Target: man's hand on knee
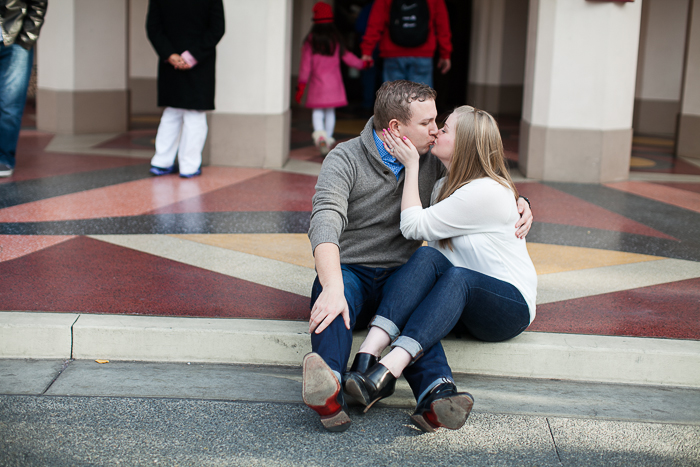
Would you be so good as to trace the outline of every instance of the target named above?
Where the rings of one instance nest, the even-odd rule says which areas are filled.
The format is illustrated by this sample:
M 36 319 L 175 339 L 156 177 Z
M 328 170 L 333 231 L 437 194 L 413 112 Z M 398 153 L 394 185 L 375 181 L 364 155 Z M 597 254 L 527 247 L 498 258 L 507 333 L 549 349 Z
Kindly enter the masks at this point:
M 309 332 L 318 334 L 328 327 L 338 315 L 342 315 L 346 329 L 350 329 L 349 309 L 345 298 L 343 289 L 329 288 L 325 288 L 318 297 L 311 311 Z

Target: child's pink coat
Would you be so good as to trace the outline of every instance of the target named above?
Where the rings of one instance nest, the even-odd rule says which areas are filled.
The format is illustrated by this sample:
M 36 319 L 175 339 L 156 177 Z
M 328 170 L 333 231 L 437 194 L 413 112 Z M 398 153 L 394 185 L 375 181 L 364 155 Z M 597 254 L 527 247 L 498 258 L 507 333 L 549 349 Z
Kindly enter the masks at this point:
M 313 53 L 310 43 L 306 41 L 303 47 L 299 75 L 299 83 L 307 83 L 307 91 L 306 108 L 331 108 L 347 106 L 347 99 L 341 73 L 339 51 L 340 47 L 336 47 L 335 54 L 328 56 Z M 341 58 L 347 65 L 361 70 L 363 66 L 362 60 L 350 52 L 346 50 Z

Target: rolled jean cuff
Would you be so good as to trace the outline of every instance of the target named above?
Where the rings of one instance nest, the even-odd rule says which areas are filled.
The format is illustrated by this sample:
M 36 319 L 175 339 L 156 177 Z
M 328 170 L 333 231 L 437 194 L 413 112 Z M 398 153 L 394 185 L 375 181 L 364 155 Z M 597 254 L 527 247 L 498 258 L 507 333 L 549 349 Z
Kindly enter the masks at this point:
M 399 328 L 391 321 L 381 316 L 375 314 L 375 316 L 370 323 L 370 327 L 374 326 L 379 328 L 385 331 L 389 336 L 392 341 L 396 340 L 400 333 Z
M 392 348 L 399 347 L 403 349 L 409 353 L 412 357 L 414 361 L 418 358 L 423 354 L 423 349 L 421 345 L 415 340 L 409 337 L 401 336 L 392 343 Z

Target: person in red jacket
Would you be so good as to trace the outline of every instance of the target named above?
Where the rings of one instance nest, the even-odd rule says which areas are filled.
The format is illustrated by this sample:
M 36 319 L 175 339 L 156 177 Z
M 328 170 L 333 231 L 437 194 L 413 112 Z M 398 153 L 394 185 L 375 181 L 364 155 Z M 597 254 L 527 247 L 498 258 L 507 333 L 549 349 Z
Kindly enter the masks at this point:
M 437 48 L 439 53 L 438 69 L 444 74 L 451 69 L 451 32 L 446 4 L 444 0 L 375 0 L 361 47 L 363 61 L 371 64 L 373 48 L 379 43 L 380 55 L 384 60 L 383 81 L 393 81 L 401 79 L 422 83 L 433 87 L 433 58 Z

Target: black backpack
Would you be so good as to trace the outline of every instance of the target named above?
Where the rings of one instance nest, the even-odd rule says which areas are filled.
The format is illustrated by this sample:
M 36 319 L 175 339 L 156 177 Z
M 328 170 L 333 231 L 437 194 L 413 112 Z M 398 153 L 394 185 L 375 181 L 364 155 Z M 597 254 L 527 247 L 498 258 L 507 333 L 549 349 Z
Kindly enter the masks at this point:
M 428 38 L 430 22 L 430 12 L 426 0 L 393 0 L 391 7 L 389 21 L 389 31 L 390 37 L 393 43 L 399 46 L 412 48 L 417 47 L 425 43 Z

